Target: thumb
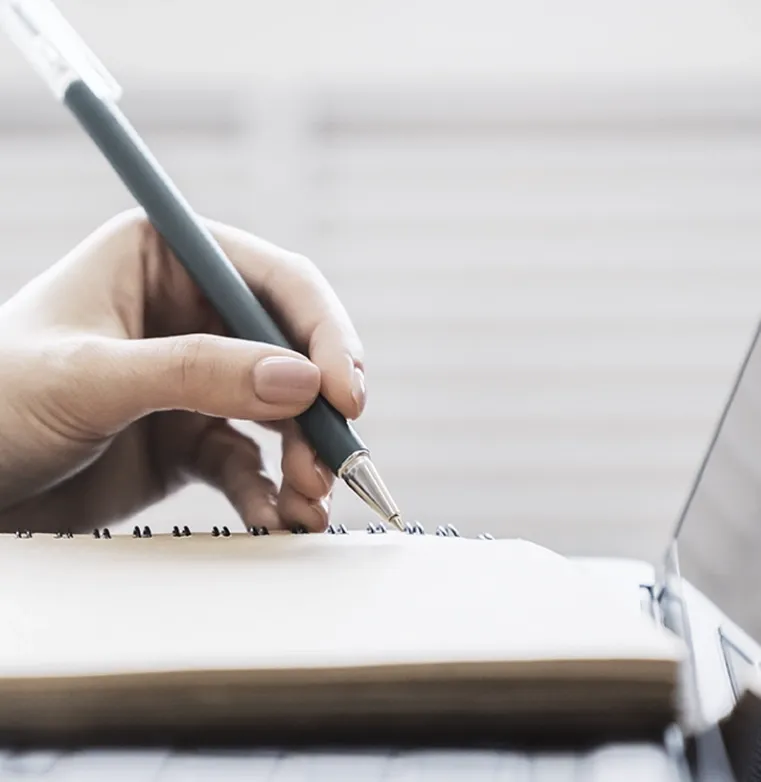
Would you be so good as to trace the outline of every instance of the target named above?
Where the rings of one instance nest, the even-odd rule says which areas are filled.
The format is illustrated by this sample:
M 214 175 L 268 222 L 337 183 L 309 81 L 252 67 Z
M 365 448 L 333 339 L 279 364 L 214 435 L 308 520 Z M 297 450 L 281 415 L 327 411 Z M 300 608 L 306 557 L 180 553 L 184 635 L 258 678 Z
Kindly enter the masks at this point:
M 121 345 L 114 392 L 119 400 L 121 425 L 152 412 L 172 409 L 196 412 L 215 417 L 261 421 L 291 418 L 308 408 L 319 393 L 321 381 L 320 370 L 307 359 L 294 351 L 265 344 L 203 334 L 194 334 L 175 337 L 125 341 Z

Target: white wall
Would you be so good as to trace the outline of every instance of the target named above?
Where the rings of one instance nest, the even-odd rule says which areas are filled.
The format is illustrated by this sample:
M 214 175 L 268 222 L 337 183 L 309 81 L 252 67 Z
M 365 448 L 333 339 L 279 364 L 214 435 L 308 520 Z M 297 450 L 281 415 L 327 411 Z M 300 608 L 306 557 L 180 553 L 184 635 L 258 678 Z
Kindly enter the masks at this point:
M 671 74 L 746 73 L 760 68 L 761 8 L 751 0 L 541 0 L 299 0 L 128 0 L 60 0 L 59 4 L 103 60 L 119 75 L 146 74 L 156 79 L 169 74 L 244 74 L 260 77 L 363 81 L 377 79 L 524 79 L 528 75 L 562 76 L 577 74 L 614 78 L 624 75 L 648 75 L 660 79 Z M 0 78 L 15 81 L 24 70 L 4 46 L 0 50 Z

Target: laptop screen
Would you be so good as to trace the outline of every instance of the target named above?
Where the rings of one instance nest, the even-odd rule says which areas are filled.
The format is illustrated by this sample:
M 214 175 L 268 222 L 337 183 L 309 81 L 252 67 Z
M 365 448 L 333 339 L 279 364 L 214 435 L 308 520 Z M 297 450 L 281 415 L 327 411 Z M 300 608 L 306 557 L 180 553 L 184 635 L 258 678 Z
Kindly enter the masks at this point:
M 761 339 L 757 330 L 683 512 L 676 531 L 681 574 L 712 601 L 755 640 L 761 640 Z

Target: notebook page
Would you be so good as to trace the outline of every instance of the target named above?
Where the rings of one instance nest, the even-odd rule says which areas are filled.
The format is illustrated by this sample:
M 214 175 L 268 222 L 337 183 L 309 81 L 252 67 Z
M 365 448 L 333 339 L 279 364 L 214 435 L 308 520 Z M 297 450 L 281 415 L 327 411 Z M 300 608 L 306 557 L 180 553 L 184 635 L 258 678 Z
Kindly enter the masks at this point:
M 673 637 L 636 612 L 608 600 L 591 577 L 562 557 L 526 541 L 488 541 L 389 534 L 334 536 L 320 535 L 216 538 L 204 536 L 58 540 L 40 535 L 26 541 L 0 535 L 0 609 L 7 627 L 0 649 L 0 677 L 76 675 L 205 670 L 303 669 L 536 660 L 630 659 L 679 660 L 682 649 Z

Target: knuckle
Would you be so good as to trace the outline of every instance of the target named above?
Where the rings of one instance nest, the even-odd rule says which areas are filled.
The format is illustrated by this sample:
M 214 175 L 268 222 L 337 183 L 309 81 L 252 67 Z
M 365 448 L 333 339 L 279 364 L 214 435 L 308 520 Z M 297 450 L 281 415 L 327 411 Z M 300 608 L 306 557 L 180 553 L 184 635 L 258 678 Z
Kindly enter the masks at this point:
M 286 262 L 289 267 L 296 272 L 301 271 L 305 273 L 310 273 L 317 269 L 314 264 L 307 256 L 300 253 L 289 251 L 286 256 Z
M 145 229 L 151 224 L 144 209 L 140 207 L 131 207 L 120 212 L 113 218 L 113 222 L 120 227 L 130 228 Z
M 176 381 L 184 388 L 193 384 L 202 370 L 210 377 L 204 379 L 213 380 L 213 363 L 206 361 L 206 338 L 202 335 L 190 334 L 175 339 L 172 346 L 172 351 L 174 359 L 173 368 L 176 375 Z
M 304 255 L 298 253 L 288 252 L 281 267 L 281 273 L 286 282 L 290 284 L 300 283 L 310 289 L 315 289 L 323 291 L 327 283 L 324 277 L 316 265 L 311 259 Z
M 141 247 L 145 236 L 154 230 L 144 210 L 138 207 L 135 207 L 121 211 L 107 221 L 103 226 L 107 233 L 112 236 L 125 236 L 131 240 L 130 244 L 137 247 Z

